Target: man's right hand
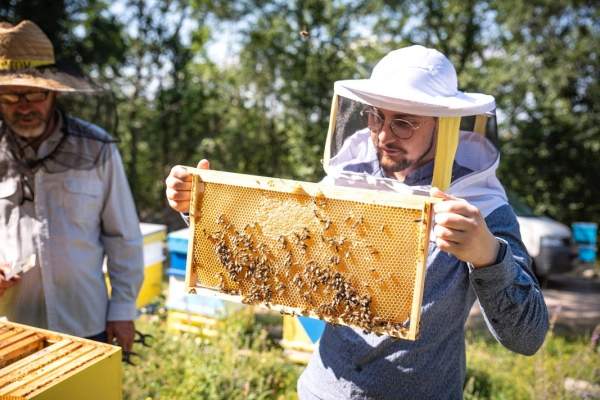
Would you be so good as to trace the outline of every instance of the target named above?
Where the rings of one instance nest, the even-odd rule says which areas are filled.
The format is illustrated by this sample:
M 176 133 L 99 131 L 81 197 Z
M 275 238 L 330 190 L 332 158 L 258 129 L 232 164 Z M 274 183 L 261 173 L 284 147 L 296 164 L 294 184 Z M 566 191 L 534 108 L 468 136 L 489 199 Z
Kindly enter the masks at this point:
M 20 277 L 17 276 L 10 279 L 5 279 L 4 269 L 8 269 L 8 264 L 6 263 L 0 262 L 0 297 L 2 297 L 5 291 L 9 288 L 16 285 L 20 280 Z
M 175 210 L 182 213 L 188 213 L 191 194 L 192 178 L 192 174 L 183 166 L 177 165 L 172 168 L 169 175 L 166 179 L 166 195 L 170 206 Z M 210 165 L 208 160 L 204 159 L 199 162 L 197 167 L 200 169 L 209 169 Z

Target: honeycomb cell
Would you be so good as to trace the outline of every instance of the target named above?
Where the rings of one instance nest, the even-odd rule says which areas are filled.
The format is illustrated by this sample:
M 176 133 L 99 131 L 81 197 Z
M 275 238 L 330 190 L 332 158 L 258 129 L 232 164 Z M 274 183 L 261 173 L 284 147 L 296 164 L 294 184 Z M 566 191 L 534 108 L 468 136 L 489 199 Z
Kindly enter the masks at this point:
M 410 196 L 359 189 L 322 187 L 316 184 L 213 171 L 195 170 L 191 209 L 191 255 L 188 259 L 187 274 L 188 289 L 202 287 L 237 296 L 243 303 L 263 305 L 286 312 L 307 315 L 371 331 L 415 340 L 418 329 L 431 211 L 430 198 L 421 196 Z

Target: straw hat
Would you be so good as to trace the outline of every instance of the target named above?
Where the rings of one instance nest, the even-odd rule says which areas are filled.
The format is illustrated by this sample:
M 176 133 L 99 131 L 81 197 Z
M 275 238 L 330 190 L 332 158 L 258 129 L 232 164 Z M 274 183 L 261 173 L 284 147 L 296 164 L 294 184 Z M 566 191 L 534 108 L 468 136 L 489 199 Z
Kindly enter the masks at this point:
M 33 22 L 25 20 L 15 26 L 6 22 L 0 22 L 0 86 L 23 86 L 40 88 L 60 92 L 85 92 L 95 90 L 92 86 L 84 80 L 52 68 L 55 63 L 54 52 L 52 44 L 42 30 Z
M 464 116 L 481 114 L 495 109 L 495 97 L 483 94 L 460 92 L 457 88 L 457 77 L 455 69 L 451 63 L 443 54 L 436 50 L 415 45 L 392 51 L 382 58 L 375 66 L 369 79 L 348 80 L 338 81 L 334 83 L 334 90 L 336 94 L 377 107 L 399 112 L 405 112 L 417 115 L 434 116 Z

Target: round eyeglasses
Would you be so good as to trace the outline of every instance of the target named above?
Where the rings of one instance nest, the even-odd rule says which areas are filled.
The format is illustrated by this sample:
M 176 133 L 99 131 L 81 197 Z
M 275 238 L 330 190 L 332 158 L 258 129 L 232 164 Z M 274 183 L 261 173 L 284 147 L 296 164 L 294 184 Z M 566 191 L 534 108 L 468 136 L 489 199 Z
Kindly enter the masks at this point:
M 390 122 L 391 133 L 398 139 L 406 140 L 411 138 L 416 130 L 420 129 L 422 122 L 420 121 L 412 121 L 401 118 L 393 118 Z M 359 115 L 367 117 L 367 124 L 370 130 L 375 134 L 379 134 L 383 128 L 385 121 L 385 117 L 375 108 L 370 107 L 362 110 Z
M 35 91 L 37 92 L 17 93 L 0 93 L 0 104 L 12 105 L 16 104 L 20 102 L 23 97 L 27 103 L 35 103 L 43 101 L 48 97 L 49 91 Z

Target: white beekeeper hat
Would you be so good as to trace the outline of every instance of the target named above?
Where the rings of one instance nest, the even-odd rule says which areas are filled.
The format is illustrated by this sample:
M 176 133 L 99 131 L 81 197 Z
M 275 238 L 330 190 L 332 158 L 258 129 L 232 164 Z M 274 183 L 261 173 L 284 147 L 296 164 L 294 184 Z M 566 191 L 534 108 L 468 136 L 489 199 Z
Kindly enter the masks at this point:
M 427 116 L 466 116 L 487 113 L 495 108 L 494 96 L 476 93 L 465 93 L 458 90 L 456 72 L 451 62 L 439 51 L 418 45 L 414 45 L 392 51 L 382 58 L 375 66 L 369 79 L 345 80 L 335 82 L 334 87 L 335 94 L 376 107 L 395 111 Z

